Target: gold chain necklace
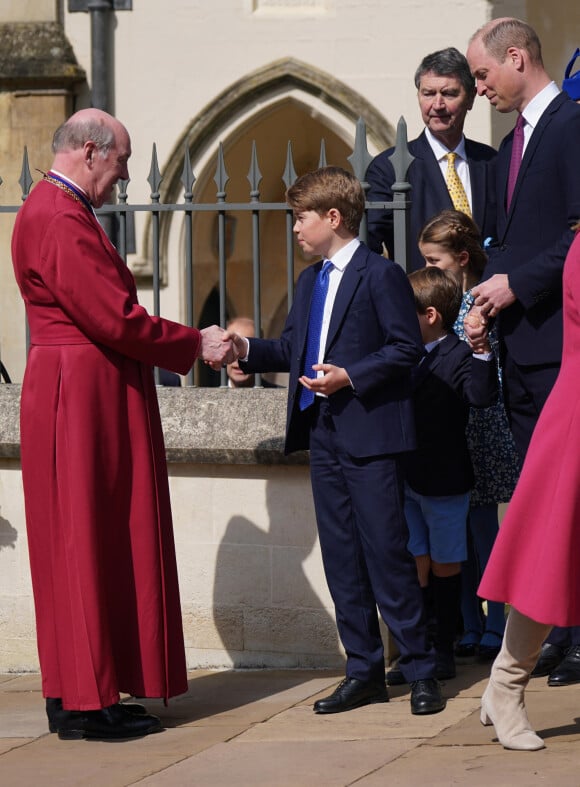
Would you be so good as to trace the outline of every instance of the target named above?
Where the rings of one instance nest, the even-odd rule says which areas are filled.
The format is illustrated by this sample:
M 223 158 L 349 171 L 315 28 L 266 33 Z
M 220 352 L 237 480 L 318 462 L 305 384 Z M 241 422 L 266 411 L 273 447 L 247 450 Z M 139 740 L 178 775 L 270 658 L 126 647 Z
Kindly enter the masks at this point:
M 82 200 L 80 198 L 73 190 L 64 183 L 48 174 L 44 174 L 42 179 L 54 185 L 63 191 L 70 196 L 76 201 L 82 204 Z
M 49 173 L 43 173 L 43 179 L 56 186 L 70 196 L 76 201 L 84 205 L 87 210 L 94 215 L 94 210 L 89 200 L 86 196 L 71 185 L 67 184 L 66 182 L 56 175 L 53 175 Z

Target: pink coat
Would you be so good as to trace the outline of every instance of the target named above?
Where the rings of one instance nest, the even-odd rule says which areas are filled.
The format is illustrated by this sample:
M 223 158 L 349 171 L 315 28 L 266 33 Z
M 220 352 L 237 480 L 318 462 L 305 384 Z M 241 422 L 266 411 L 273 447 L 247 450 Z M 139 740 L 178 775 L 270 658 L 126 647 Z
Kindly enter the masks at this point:
M 21 410 L 21 457 L 30 558 L 44 696 L 62 698 L 65 709 L 96 709 L 118 702 L 120 691 L 143 697 L 169 697 L 187 691 L 183 636 L 164 446 L 152 368 L 155 364 L 185 374 L 199 353 L 200 332 L 149 314 L 138 304 L 134 279 L 88 208 L 51 183 L 41 182 L 35 187 L 18 214 L 12 241 L 13 264 L 29 321 L 31 345 L 22 389 Z
M 524 614 L 539 622 L 563 627 L 580 625 L 580 233 L 578 233 L 567 255 L 563 277 L 564 333 L 562 366 L 556 382 L 537 423 L 519 481 L 502 524 L 478 591 L 481 597 L 511 604 Z

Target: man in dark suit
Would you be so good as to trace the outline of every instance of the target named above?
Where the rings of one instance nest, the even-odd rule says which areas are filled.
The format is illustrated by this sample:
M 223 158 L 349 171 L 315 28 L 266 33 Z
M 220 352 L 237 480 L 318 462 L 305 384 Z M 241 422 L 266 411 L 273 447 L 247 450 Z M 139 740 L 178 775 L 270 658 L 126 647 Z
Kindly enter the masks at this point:
M 415 447 L 414 427 L 410 387 L 411 373 L 423 352 L 411 288 L 402 269 L 361 244 L 357 236 L 364 209 L 364 192 L 358 179 L 339 167 L 326 167 L 301 177 L 288 189 L 287 198 L 295 214 L 294 232 L 304 253 L 325 258 L 303 271 L 297 282 L 293 305 L 280 340 L 234 337 L 242 368 L 251 371 L 290 371 L 287 414 L 286 452 L 309 448 L 313 496 L 325 572 L 335 607 L 338 630 L 347 655 L 346 677 L 332 695 L 314 703 L 316 713 L 336 713 L 367 704 L 388 701 L 384 668 L 384 653 L 377 612 L 377 606 L 401 652 L 400 667 L 411 688 L 411 711 L 416 714 L 435 713 L 446 707 L 436 680 L 433 648 L 427 648 L 425 619 L 415 565 L 407 549 L 408 532 L 403 514 L 401 455 Z
M 409 149 L 414 158 L 406 176 L 412 187 L 410 214 L 411 235 L 410 270 L 422 268 L 425 264 L 417 245 L 419 234 L 426 221 L 443 209 L 453 208 L 464 211 L 473 217 L 484 238 L 495 236 L 494 148 L 465 138 L 463 132 L 466 115 L 472 107 L 475 96 L 475 85 L 466 57 L 454 48 L 448 48 L 426 56 L 418 67 L 415 76 L 419 105 L 425 128 L 418 138 L 409 142 Z M 393 201 L 392 186 L 396 179 L 390 157 L 395 148 L 390 148 L 377 156 L 371 163 L 365 176 L 370 186 L 366 197 L 370 201 Z M 393 210 L 369 210 L 368 223 L 368 245 L 375 251 L 383 254 L 385 248 L 389 257 L 393 258 Z M 459 194 L 453 187 L 453 167 L 460 182 Z M 446 156 L 455 153 L 452 162 Z
M 467 56 L 480 95 L 484 95 L 499 112 L 518 112 L 516 128 L 502 141 L 497 158 L 497 242 L 489 251 L 489 261 L 482 283 L 473 290 L 476 306 L 482 310 L 485 319 L 496 317 L 504 372 L 503 378 L 506 408 L 517 448 L 524 457 L 538 417 L 559 371 L 562 349 L 562 273 L 565 257 L 574 235 L 570 228 L 580 217 L 580 109 L 550 78 L 543 65 L 540 40 L 534 30 L 524 22 L 510 17 L 491 21 L 476 32 L 470 40 Z M 550 683 L 557 686 L 580 681 L 580 631 L 559 629 L 551 634 L 534 674 L 550 674 Z M 553 668 L 563 668 L 566 681 L 553 681 Z M 478 334 L 465 327 L 476 343 Z

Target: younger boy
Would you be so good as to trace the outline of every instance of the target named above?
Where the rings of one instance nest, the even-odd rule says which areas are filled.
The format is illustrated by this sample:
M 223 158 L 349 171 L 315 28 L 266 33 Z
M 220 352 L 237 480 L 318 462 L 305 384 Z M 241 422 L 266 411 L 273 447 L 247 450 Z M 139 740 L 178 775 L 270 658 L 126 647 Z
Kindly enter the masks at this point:
M 475 481 L 465 434 L 470 406 L 483 407 L 491 405 L 497 397 L 497 369 L 488 343 L 481 347 L 482 353 L 476 356 L 467 344 L 459 339 L 452 329 L 462 301 L 461 286 L 450 272 L 434 267 L 428 267 L 411 273 L 409 278 L 414 294 L 422 338 L 427 354 L 415 371 L 413 398 L 418 448 L 404 458 L 405 496 L 404 508 L 409 530 L 409 550 L 414 555 L 426 607 L 432 599 L 435 622 L 436 675 L 441 681 L 456 675 L 453 648 L 460 616 L 461 564 L 467 557 L 466 528 L 470 491 Z M 389 684 L 399 682 L 394 670 L 386 675 Z
M 406 548 L 408 535 L 403 513 L 401 455 L 415 447 L 410 383 L 411 373 L 423 353 L 411 288 L 401 267 L 370 251 L 357 237 L 366 199 L 359 181 L 340 167 L 326 167 L 300 177 L 286 194 L 295 216 L 294 232 L 304 253 L 324 258 L 302 272 L 297 282 L 293 305 L 279 340 L 233 337 L 241 358 L 240 365 L 249 371 L 290 372 L 287 415 L 286 453 L 310 447 L 311 480 L 324 568 L 335 607 L 339 634 L 347 655 L 346 677 L 331 695 L 314 703 L 316 713 L 335 713 L 371 703 L 388 701 L 384 669 L 384 654 L 377 612 L 377 605 L 399 648 L 401 669 L 411 685 L 411 709 L 414 714 L 436 713 L 445 707 L 435 675 L 434 653 L 427 645 L 421 595 L 414 563 Z

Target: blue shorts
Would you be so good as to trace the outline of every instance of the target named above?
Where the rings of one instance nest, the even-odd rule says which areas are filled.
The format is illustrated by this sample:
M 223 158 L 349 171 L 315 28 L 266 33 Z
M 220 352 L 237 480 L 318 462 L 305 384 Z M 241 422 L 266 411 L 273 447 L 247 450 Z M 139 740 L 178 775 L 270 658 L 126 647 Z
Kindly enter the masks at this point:
M 404 510 L 409 532 L 408 548 L 413 556 L 429 555 L 437 563 L 453 563 L 462 562 L 467 559 L 467 522 L 470 493 L 447 496 L 427 496 L 416 493 L 405 483 L 404 500 Z

